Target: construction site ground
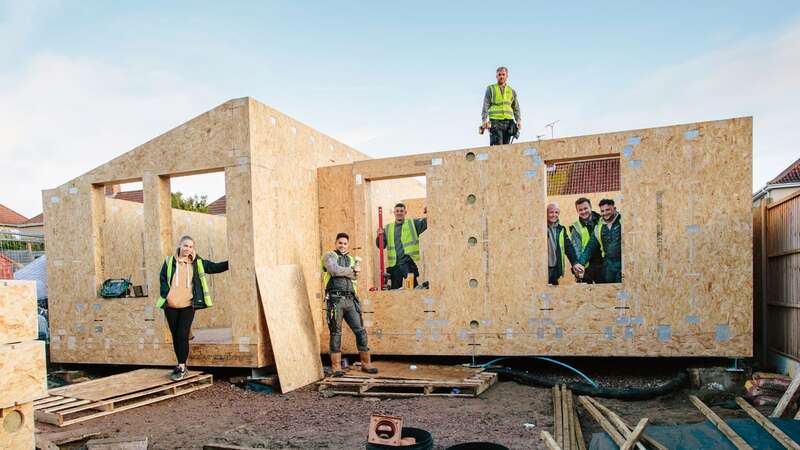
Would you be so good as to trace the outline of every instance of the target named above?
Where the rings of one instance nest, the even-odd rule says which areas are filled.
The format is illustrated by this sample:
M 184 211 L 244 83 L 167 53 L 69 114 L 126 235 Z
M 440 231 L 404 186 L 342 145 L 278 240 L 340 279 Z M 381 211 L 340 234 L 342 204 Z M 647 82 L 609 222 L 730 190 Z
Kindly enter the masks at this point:
M 37 422 L 37 429 L 43 437 L 67 433 L 98 433 L 104 437 L 149 436 L 151 449 L 202 449 L 204 444 L 214 443 L 272 449 L 362 449 L 365 445 L 370 413 L 402 416 L 406 425 L 427 430 L 433 434 L 436 449 L 443 449 L 456 444 L 471 441 L 490 441 L 515 449 L 545 448 L 538 437 L 541 430 L 553 431 L 553 407 L 551 389 L 502 380 L 477 398 L 420 397 L 403 399 L 384 399 L 344 396 L 326 397 L 312 385 L 286 394 L 256 392 L 231 383 L 227 378 L 230 373 L 218 373 L 214 386 L 166 401 L 122 412 L 61 429 Z M 633 423 L 646 416 L 653 426 L 701 422 L 706 419 L 688 400 L 688 394 L 698 395 L 723 418 L 748 417 L 739 409 L 725 409 L 715 405 L 734 398 L 736 394 L 686 386 L 669 394 L 649 400 L 631 401 L 600 399 L 603 403 Z M 641 361 L 638 365 L 624 364 L 624 371 L 598 367 L 597 372 L 587 371 L 599 382 L 608 387 L 648 387 L 664 382 L 675 374 L 675 368 Z M 588 442 L 600 428 L 583 409 L 579 407 L 581 425 Z M 544 369 L 537 373 L 568 381 L 578 379 L 561 371 Z M 760 410 L 767 414 L 772 408 L 765 407 Z

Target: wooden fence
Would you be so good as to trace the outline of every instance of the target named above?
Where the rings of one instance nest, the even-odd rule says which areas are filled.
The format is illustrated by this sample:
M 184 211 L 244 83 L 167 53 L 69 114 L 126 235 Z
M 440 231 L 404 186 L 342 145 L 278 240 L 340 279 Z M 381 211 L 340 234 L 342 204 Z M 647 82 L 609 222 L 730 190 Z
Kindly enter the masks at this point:
M 755 321 L 754 335 L 762 352 L 762 357 L 766 357 L 764 349 L 800 361 L 800 191 L 773 204 L 767 204 L 762 199 L 760 207 L 754 208 L 753 226 L 754 250 L 754 298 L 755 312 L 754 317 L 763 319 Z

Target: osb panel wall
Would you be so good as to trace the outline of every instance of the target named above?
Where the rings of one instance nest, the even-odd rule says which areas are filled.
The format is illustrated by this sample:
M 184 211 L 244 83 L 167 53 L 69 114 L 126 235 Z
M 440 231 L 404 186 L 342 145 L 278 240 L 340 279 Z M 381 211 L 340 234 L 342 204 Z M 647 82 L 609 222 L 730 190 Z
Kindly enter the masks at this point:
M 55 189 L 44 191 L 49 282 L 51 288 L 50 315 L 53 332 L 52 359 L 57 362 L 148 364 L 172 364 L 174 360 L 163 314 L 153 307 L 158 294 L 159 274 L 164 256 L 174 251 L 176 239 L 184 233 L 203 237 L 202 225 L 173 219 L 170 204 L 169 175 L 225 170 L 228 211 L 226 228 L 213 219 L 213 249 L 227 249 L 232 270 L 212 278 L 214 287 L 230 293 L 217 297 L 216 307 L 198 314 L 197 330 L 214 329 L 208 334 L 198 333 L 193 343 L 190 364 L 228 366 L 261 366 L 269 363 L 270 355 L 264 339 L 265 331 L 260 317 L 254 274 L 248 98 L 230 101 Z M 129 250 L 130 265 L 140 268 L 143 254 L 149 298 L 116 300 L 112 309 L 108 301 L 98 298 L 97 290 L 104 277 L 118 271 L 108 257 L 119 248 L 126 250 L 126 241 L 136 247 Z M 135 211 L 119 208 L 119 214 L 133 214 L 131 224 L 119 230 L 103 226 L 107 219 L 114 223 L 116 211 L 107 206 L 102 184 L 136 179 L 143 180 L 144 204 Z M 113 239 L 114 233 L 131 234 L 125 239 Z
M 320 243 L 322 238 L 332 239 L 329 234 L 321 234 L 318 225 L 320 220 L 319 197 L 327 195 L 318 189 L 317 168 L 366 159 L 365 155 L 251 98 L 250 107 L 252 158 L 253 219 L 254 223 L 253 246 L 256 252 L 255 263 L 257 268 L 296 264 L 302 267 L 312 312 L 320 311 L 321 303 Z M 319 332 L 323 326 L 320 314 L 314 314 L 315 329 Z M 346 184 L 351 181 L 349 175 L 332 182 Z
M 438 263 L 429 266 L 431 290 L 380 292 L 362 290 L 363 310 L 373 352 L 387 354 L 432 354 L 638 356 L 750 356 L 752 352 L 752 303 L 751 208 L 752 118 L 734 119 L 415 156 L 358 162 L 349 166 L 354 185 L 323 185 L 319 189 L 342 191 L 320 199 L 352 203 L 352 208 L 323 202 L 319 207 L 329 212 L 326 218 L 353 229 L 357 248 L 362 248 L 374 239 L 374 230 L 366 228 L 368 196 L 359 180 L 424 173 L 428 178 L 428 258 Z M 544 161 L 619 154 L 621 159 L 624 280 L 622 284 L 546 286 L 545 179 Z M 320 169 L 320 180 L 327 180 L 331 171 L 343 176 L 347 168 Z M 345 333 L 345 351 L 355 351 L 351 335 Z M 370 264 L 375 252 L 362 250 L 361 255 Z M 327 330 L 320 335 L 323 351 L 328 346 Z M 471 161 L 464 157 L 469 150 L 479 156 Z M 722 239 L 718 236 L 748 236 L 744 239 Z M 466 202 L 469 194 L 475 195 L 475 203 Z M 476 246 L 468 243 L 469 237 L 476 237 Z

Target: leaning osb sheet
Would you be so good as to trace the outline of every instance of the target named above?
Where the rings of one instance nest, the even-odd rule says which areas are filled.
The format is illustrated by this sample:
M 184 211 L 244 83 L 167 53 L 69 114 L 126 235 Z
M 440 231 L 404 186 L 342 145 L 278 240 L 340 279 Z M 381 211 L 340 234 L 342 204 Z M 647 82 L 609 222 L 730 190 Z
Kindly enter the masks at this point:
M 36 287 L 35 282 L 21 281 L 0 281 L 0 344 L 33 340 L 37 338 L 38 334 Z
M 317 335 L 314 327 L 301 266 L 294 264 L 256 268 L 256 273 L 261 301 L 265 312 L 270 341 L 280 382 L 281 391 L 285 393 L 322 379 L 323 374 Z
M 752 223 L 751 212 L 752 118 L 734 119 L 413 156 L 357 162 L 348 167 L 361 177 L 362 185 L 322 184 L 319 191 L 333 191 L 320 201 L 353 201 L 353 208 L 329 202 L 319 204 L 329 222 L 352 221 L 355 234 L 351 247 L 364 260 L 367 286 L 360 286 L 371 350 L 384 354 L 694 356 L 748 356 L 752 354 Z M 548 162 L 610 156 L 620 157 L 621 191 L 592 194 L 613 196 L 623 217 L 623 284 L 589 285 L 571 283 L 556 287 L 547 285 L 546 194 L 546 169 Z M 428 178 L 427 201 L 429 228 L 423 235 L 431 290 L 369 292 L 376 282 L 377 254 L 369 211 L 373 208 L 365 185 L 372 179 L 418 175 L 422 170 Z M 567 222 L 574 212 L 574 197 L 557 197 Z M 330 180 L 327 171 L 346 171 L 343 167 L 320 169 L 320 180 Z M 327 331 L 320 334 L 323 351 L 327 350 Z M 352 339 L 345 339 L 345 351 L 354 351 Z M 336 212 L 349 211 L 352 219 Z
M 45 360 L 45 346 L 43 341 L 28 341 L 14 344 L 0 344 L 0 408 L 3 408 L 32 401 L 47 396 Z

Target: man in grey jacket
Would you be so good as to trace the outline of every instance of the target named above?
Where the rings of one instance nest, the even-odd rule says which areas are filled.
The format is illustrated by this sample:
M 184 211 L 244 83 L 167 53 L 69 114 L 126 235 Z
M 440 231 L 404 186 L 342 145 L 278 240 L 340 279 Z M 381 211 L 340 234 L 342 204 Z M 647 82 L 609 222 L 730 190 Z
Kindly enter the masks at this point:
M 325 288 L 328 323 L 330 334 L 330 351 L 331 363 L 334 376 L 343 376 L 341 365 L 341 349 L 342 319 L 344 319 L 355 335 L 361 362 L 362 371 L 373 374 L 379 371 L 371 365 L 371 357 L 368 346 L 367 333 L 363 326 L 359 301 L 357 295 L 357 276 L 361 269 L 357 259 L 348 253 L 349 237 L 346 233 L 338 233 L 336 237 L 336 250 L 326 253 L 322 258 L 323 281 Z
M 481 134 L 485 129 L 490 129 L 490 145 L 509 144 L 512 136 L 517 136 L 521 126 L 521 115 L 516 91 L 507 85 L 508 69 L 502 66 L 496 69 L 496 77 L 497 83 L 488 86 L 485 92 L 482 110 L 482 117 Z

